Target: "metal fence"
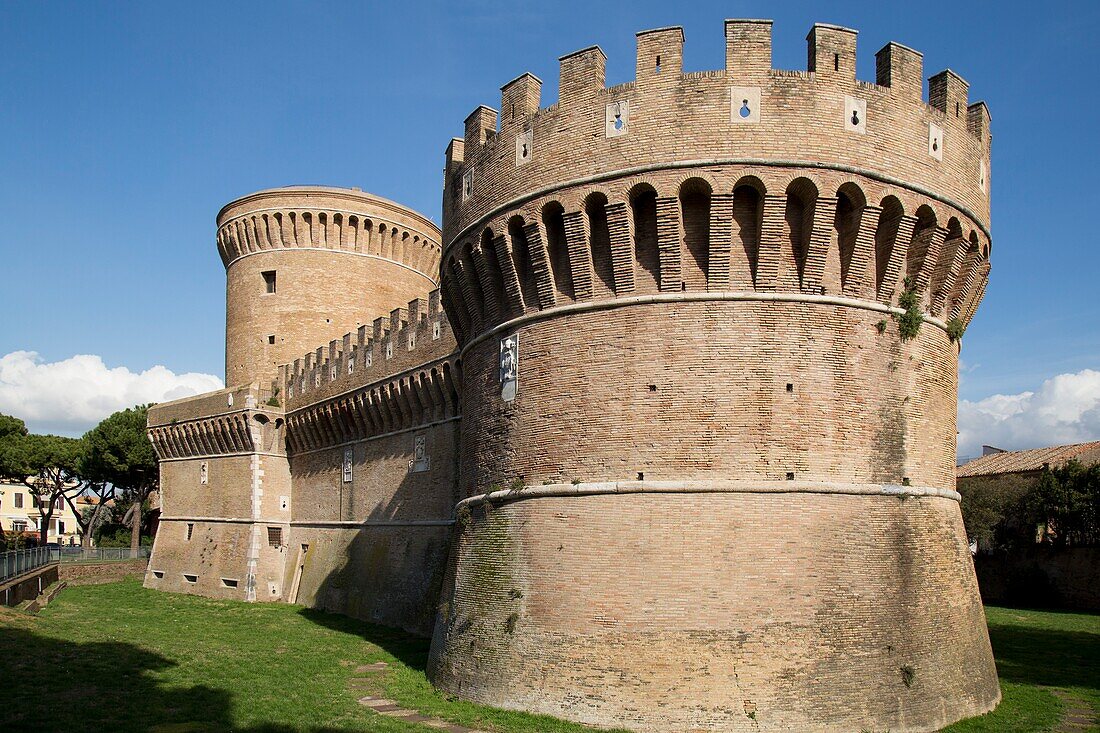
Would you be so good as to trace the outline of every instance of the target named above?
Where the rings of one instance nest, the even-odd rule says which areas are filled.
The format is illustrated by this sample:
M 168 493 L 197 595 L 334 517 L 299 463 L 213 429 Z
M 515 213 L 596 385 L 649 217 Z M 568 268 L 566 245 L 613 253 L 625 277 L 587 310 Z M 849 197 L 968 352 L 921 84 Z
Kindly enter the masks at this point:
M 120 561 L 150 558 L 151 547 L 141 547 L 134 551 L 129 547 L 117 548 L 93 548 L 85 549 L 78 546 L 60 547 L 60 562 L 64 563 L 79 562 L 93 562 Z
M 151 547 L 142 547 L 133 552 L 130 548 L 97 548 L 85 549 L 81 547 L 67 547 L 54 545 L 11 551 L 0 554 L 0 582 L 23 574 L 52 563 L 101 562 L 120 561 L 149 558 Z
M 0 563 L 0 582 L 31 571 L 37 568 L 57 561 L 59 549 L 48 547 L 37 547 L 3 553 Z

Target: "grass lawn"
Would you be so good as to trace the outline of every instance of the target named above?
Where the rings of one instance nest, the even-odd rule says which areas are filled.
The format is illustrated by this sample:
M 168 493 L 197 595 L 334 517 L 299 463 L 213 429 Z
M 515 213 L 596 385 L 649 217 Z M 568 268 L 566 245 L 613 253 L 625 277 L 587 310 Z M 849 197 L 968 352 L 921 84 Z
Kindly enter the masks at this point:
M 424 673 L 428 641 L 345 618 L 282 604 L 246 604 L 143 590 L 136 579 L 118 583 L 68 588 L 36 618 L 0 608 L 0 670 L 4 701 L 0 708 L 0 731 L 154 731 L 161 733 L 240 731 L 262 733 L 432 730 L 372 713 L 355 702 L 359 694 L 378 694 L 427 715 L 498 733 L 566 733 L 592 730 L 546 717 L 507 712 L 449 699 L 429 686 Z M 1100 710 L 1100 616 L 989 608 L 988 615 L 1004 693 L 1002 705 L 992 714 L 951 726 L 951 733 L 1034 731 L 1053 730 L 1067 705 L 1054 692 L 1055 688 Z M 381 661 L 390 664 L 384 673 L 356 674 L 356 666 Z M 348 686 L 355 677 L 371 677 L 367 688 Z
M 1003 698 L 997 709 L 986 715 L 960 722 L 946 729 L 946 733 L 1026 733 L 1056 729 L 1066 710 L 1065 698 L 1078 701 L 1074 707 L 1091 711 L 1094 724 L 1088 731 L 1100 731 L 1100 725 L 1095 724 L 1100 713 L 1100 615 L 987 607 L 986 611 L 992 645 L 995 654 Z

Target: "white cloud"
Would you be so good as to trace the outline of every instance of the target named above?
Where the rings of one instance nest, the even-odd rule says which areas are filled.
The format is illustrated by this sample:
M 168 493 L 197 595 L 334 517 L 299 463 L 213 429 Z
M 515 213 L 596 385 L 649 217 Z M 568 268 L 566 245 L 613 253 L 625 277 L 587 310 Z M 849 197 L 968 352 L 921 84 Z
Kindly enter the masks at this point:
M 154 366 L 137 374 L 124 367 L 108 368 L 97 355 L 77 355 L 61 361 L 46 363 L 33 351 L 14 351 L 0 358 L 0 412 L 22 418 L 32 432 L 79 436 L 113 412 L 142 403 L 162 402 L 222 388 L 222 381 L 216 376 L 199 373 L 176 374 L 163 366 Z
M 958 454 L 969 457 L 980 455 L 983 444 L 1014 450 L 1082 442 L 1100 439 L 1100 371 L 1086 369 L 1076 373 L 1060 374 L 1045 381 L 1037 390 L 1011 395 L 994 395 L 975 402 L 964 400 L 959 401 L 958 437 Z

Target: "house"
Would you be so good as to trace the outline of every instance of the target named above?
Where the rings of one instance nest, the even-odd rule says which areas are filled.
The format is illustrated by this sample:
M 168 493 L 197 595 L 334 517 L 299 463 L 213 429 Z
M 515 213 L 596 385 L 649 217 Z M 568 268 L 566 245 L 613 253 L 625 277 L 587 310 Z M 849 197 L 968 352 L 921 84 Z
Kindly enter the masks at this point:
M 24 533 L 33 534 L 37 539 L 40 535 L 42 517 L 39 510 L 39 499 L 25 484 L 0 482 L 0 527 L 9 538 Z M 47 530 L 47 541 L 67 545 L 79 545 L 81 540 L 80 529 L 75 515 L 64 498 L 58 497 Z

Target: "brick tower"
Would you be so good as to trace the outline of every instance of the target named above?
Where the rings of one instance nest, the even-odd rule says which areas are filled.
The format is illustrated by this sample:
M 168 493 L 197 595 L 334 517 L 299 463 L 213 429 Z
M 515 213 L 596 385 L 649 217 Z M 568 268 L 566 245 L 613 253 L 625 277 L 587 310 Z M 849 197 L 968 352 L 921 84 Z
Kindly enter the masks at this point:
M 282 188 L 256 192 L 227 204 L 217 216 L 217 242 L 227 275 L 226 384 L 232 386 L 258 382 L 266 386 L 277 376 L 279 365 L 288 363 L 319 343 L 339 337 L 433 288 L 438 265 L 439 230 L 424 216 L 388 200 L 356 190 L 311 186 Z
M 773 70 L 770 21 L 727 20 L 725 70 L 682 73 L 683 30 L 666 28 L 637 34 L 637 80 L 606 89 L 604 53 L 596 46 L 562 57 L 558 103 L 540 110 L 540 80 L 527 73 L 503 86 L 500 112 L 479 106 L 447 151 L 440 288 L 459 346 L 462 412 L 456 535 L 428 670 L 434 684 L 469 700 L 651 731 L 928 731 L 996 706 L 1000 693 L 954 485 L 958 341 L 981 299 L 989 270 L 989 115 L 984 103 L 968 104 L 966 82 L 949 70 L 930 77 L 928 102 L 922 98 L 922 54 L 892 42 L 878 52 L 875 84 L 856 80 L 856 31 L 824 24 L 812 27 L 807 71 Z

